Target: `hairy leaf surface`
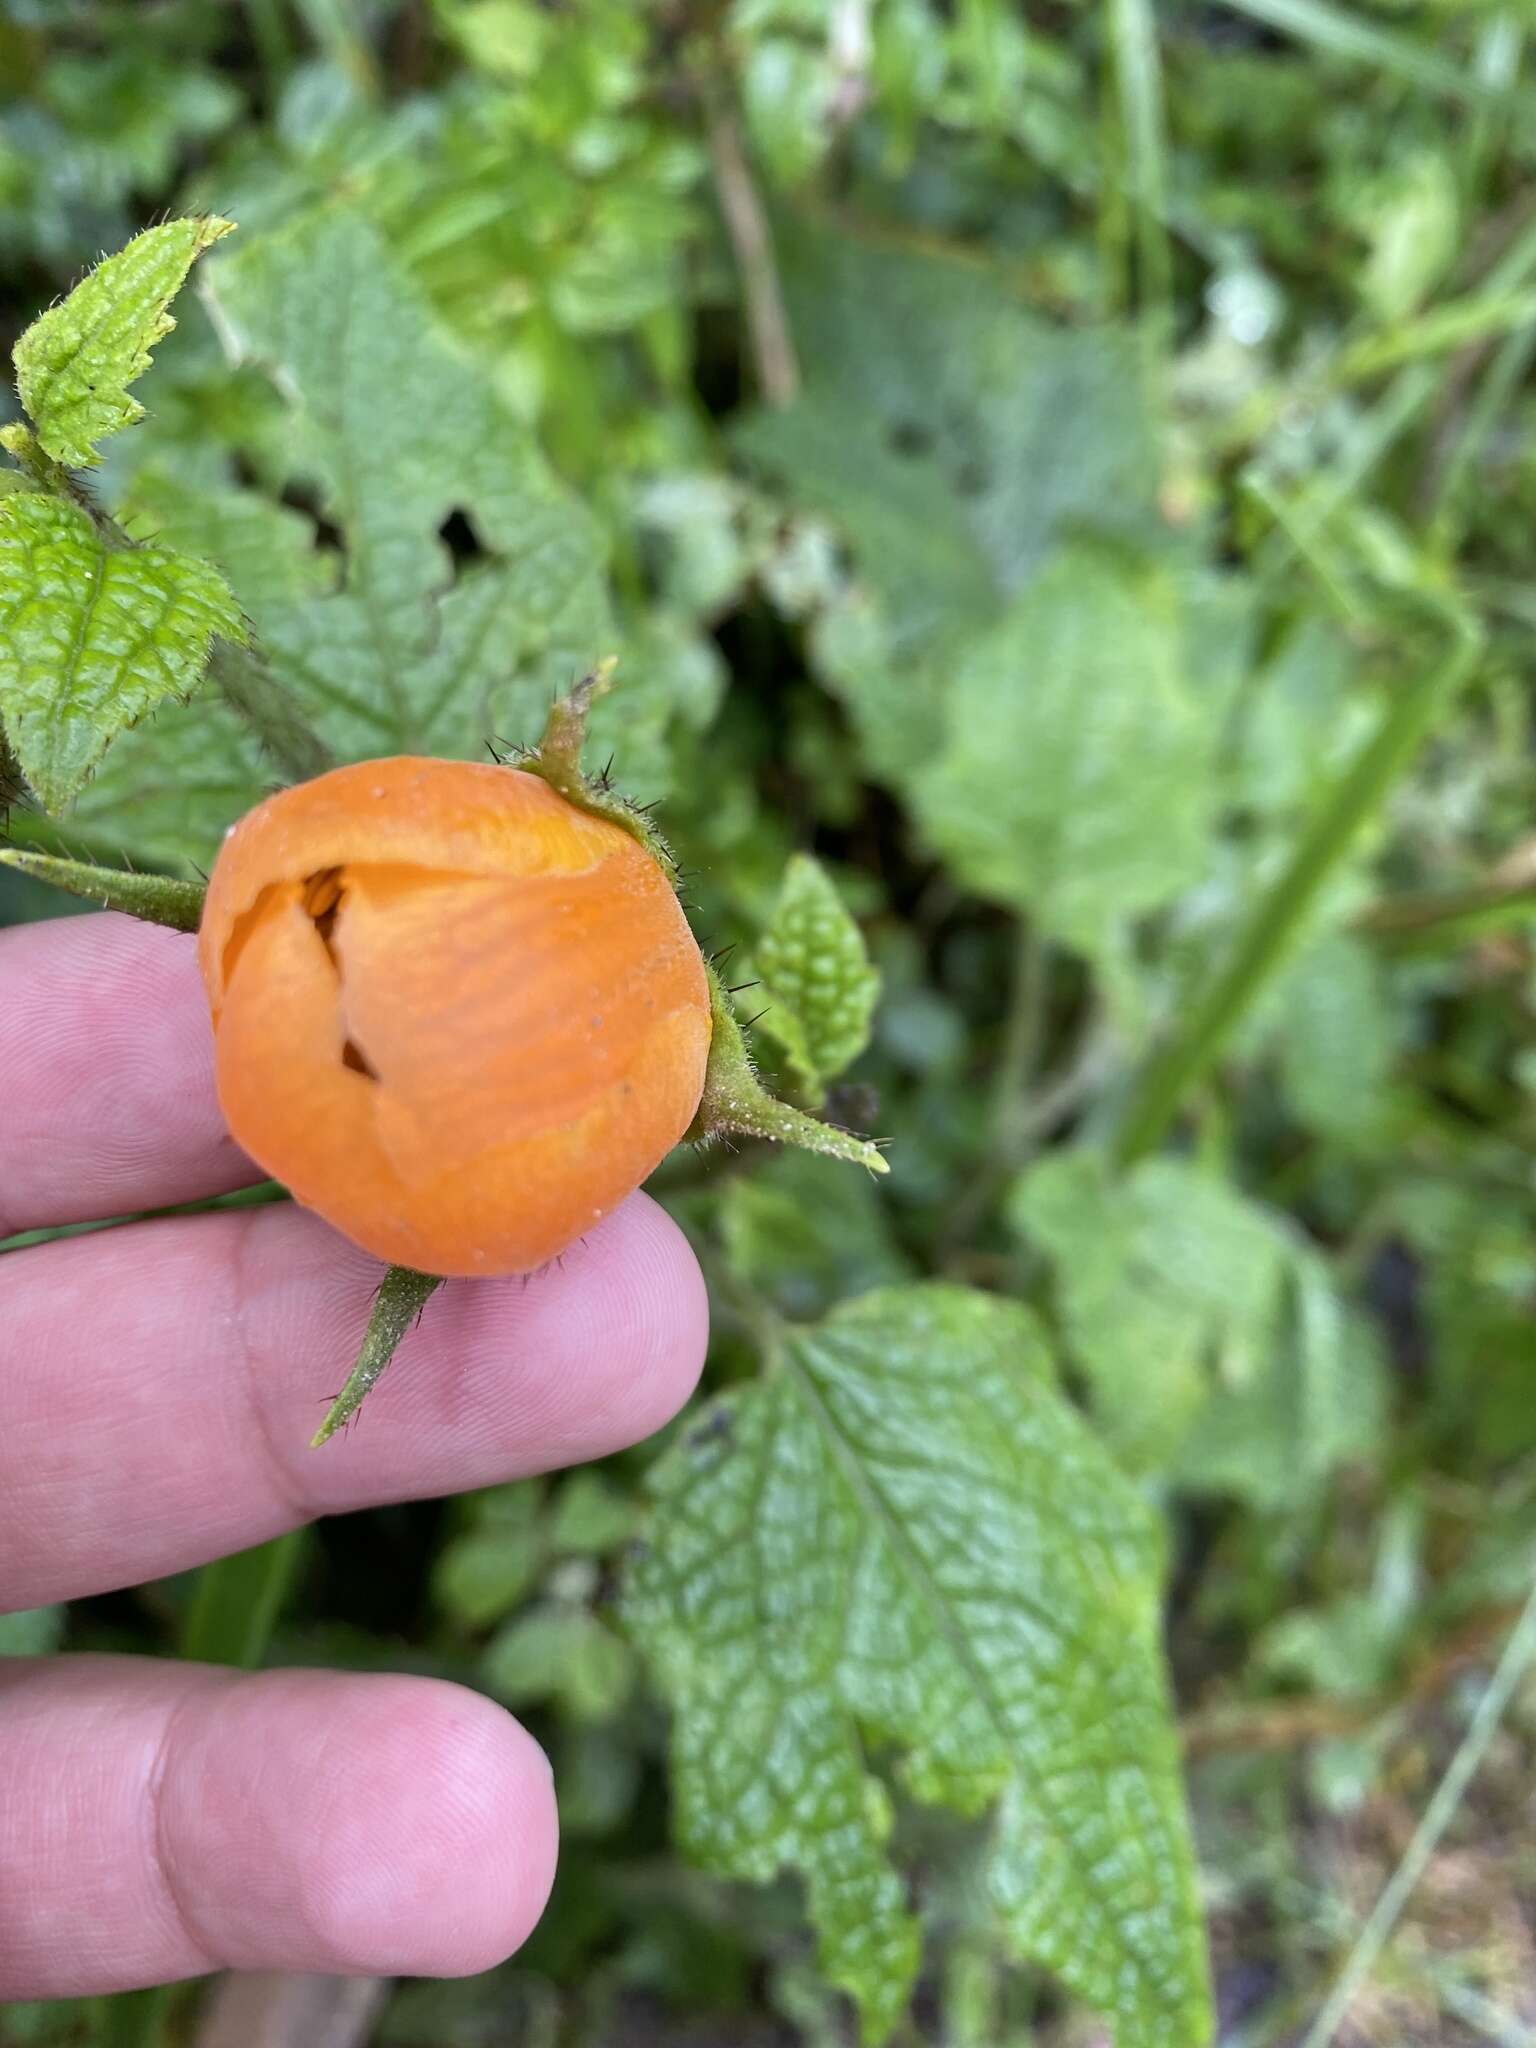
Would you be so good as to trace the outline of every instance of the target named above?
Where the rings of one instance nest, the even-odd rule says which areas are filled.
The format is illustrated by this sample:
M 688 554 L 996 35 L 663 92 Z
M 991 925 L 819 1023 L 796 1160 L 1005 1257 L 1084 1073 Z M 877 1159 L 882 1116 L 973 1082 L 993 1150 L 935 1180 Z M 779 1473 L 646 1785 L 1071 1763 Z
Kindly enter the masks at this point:
M 760 1026 L 782 1046 L 806 1086 L 818 1090 L 852 1064 L 867 1044 L 880 979 L 869 961 L 862 934 L 823 867 L 811 855 L 793 855 L 767 926 L 753 957 L 762 980 L 763 1012 Z
M 933 1285 L 877 1291 L 786 1337 L 763 1381 L 722 1398 L 662 1463 L 651 1539 L 629 1578 L 628 1616 L 673 1701 L 677 1815 L 685 1845 L 719 1871 L 764 1882 L 787 1866 L 803 1873 L 827 1973 L 859 2002 L 867 2037 L 885 2039 L 903 2010 L 917 1964 L 918 1935 L 887 1846 L 889 1811 L 868 1752 L 891 1747 L 911 1794 L 973 1815 L 996 1807 L 989 1889 L 1013 1944 L 1115 2020 L 1120 2048 L 1199 2048 L 1209 2027 L 1198 1911 L 1158 1637 L 1159 1545 L 1152 1519 L 1056 1388 L 1047 1353 L 1026 1310 L 959 1287 Z
M 104 541 L 83 508 L 30 490 L 0 497 L 0 705 L 10 743 L 31 785 L 47 809 L 60 809 L 78 793 L 116 734 L 168 698 L 187 697 L 197 686 L 213 635 L 243 640 L 246 625 L 223 577 L 210 563 L 159 546 L 121 547 Z
M 214 216 L 170 221 L 145 231 L 116 254 L 105 259 L 62 301 L 34 321 L 17 344 L 14 357 L 18 392 L 44 450 L 65 467 L 85 468 L 100 462 L 95 443 L 136 422 L 145 410 L 127 389 L 149 366 L 151 349 L 175 324 L 168 309 L 198 254 L 232 230 L 234 223 Z
M 527 430 L 500 405 L 483 374 L 449 346 L 371 228 L 340 210 L 331 210 L 249 245 L 220 274 L 218 302 L 241 351 L 265 366 L 294 409 L 289 478 L 311 489 L 341 542 L 338 589 L 295 602 L 252 587 L 247 600 L 274 668 L 306 704 L 341 758 L 405 751 L 472 756 L 494 735 L 532 737 L 549 697 L 607 652 L 612 635 L 601 583 L 601 550 L 593 525 L 550 476 Z

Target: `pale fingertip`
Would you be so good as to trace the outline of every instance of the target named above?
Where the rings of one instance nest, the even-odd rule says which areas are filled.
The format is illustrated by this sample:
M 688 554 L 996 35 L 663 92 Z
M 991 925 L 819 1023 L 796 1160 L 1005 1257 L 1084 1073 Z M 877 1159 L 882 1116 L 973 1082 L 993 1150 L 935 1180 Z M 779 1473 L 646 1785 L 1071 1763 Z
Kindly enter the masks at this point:
M 181 1722 L 159 1797 L 160 1835 L 169 1880 L 191 1931 L 207 1951 L 236 1968 L 280 1967 L 345 1974 L 458 1976 L 494 1967 L 525 1941 L 547 1902 L 556 1865 L 558 1826 L 551 1772 L 539 1746 L 503 1708 L 475 1693 L 437 1679 L 289 1671 L 252 1677 Z
M 374 1751 L 353 1774 L 355 1797 L 338 1796 L 305 1875 L 302 1911 L 326 1968 L 362 1973 L 449 1977 L 475 1974 L 501 1964 L 527 1940 L 548 1902 L 557 1862 L 558 1823 L 552 1772 L 541 1748 L 503 1708 L 480 1696 L 437 1680 L 402 1680 L 398 1725 L 373 1727 Z M 380 1781 L 388 1785 L 387 1804 L 381 1804 Z

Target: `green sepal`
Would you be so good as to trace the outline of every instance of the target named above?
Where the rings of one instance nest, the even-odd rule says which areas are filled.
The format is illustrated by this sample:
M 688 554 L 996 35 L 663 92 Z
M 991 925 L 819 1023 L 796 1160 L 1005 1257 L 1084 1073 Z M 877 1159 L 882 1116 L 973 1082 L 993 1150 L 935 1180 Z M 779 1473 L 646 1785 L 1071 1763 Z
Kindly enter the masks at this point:
M 201 884 L 166 876 L 118 870 L 29 850 L 0 847 L 0 865 L 96 903 L 101 907 L 184 932 L 195 932 L 199 927 L 205 891 Z
M 517 755 L 516 766 L 540 778 L 575 807 L 613 823 L 633 837 L 666 870 L 674 874 L 676 864 L 665 841 L 645 812 L 609 786 L 606 779 L 587 776 L 581 762 L 588 718 L 594 703 L 612 687 L 618 657 L 605 657 L 566 694 L 551 705 L 543 735 L 536 746 Z
M 440 1276 L 427 1274 L 395 1264 L 388 1268 L 378 1290 L 355 1366 L 311 1442 L 311 1448 L 320 1448 L 354 1415 L 391 1361 L 400 1342 L 442 1281 Z
M 717 974 L 706 961 L 711 1006 L 712 1034 L 704 1087 L 696 1117 L 684 1140 L 697 1142 L 725 1132 L 785 1143 L 862 1166 L 879 1175 L 890 1169 L 877 1145 L 773 1098 L 759 1080 L 741 1028 Z

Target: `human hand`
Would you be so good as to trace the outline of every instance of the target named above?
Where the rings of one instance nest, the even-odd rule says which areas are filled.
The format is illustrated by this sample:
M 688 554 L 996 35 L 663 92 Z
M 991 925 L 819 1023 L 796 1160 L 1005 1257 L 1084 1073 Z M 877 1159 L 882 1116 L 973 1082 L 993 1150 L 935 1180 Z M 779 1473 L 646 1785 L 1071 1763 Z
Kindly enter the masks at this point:
M 353 1361 L 380 1268 L 292 1203 L 130 1225 L 0 1256 L 0 1612 L 141 1582 L 265 1540 L 323 1513 L 471 1488 L 601 1455 L 646 1437 L 683 1405 L 703 1363 L 707 1302 L 692 1252 L 663 1211 L 636 1194 L 552 1269 L 530 1278 L 447 1284 L 369 1401 L 362 1427 L 318 1454 L 306 1448 L 320 1412 Z M 0 1999 L 94 1994 L 225 1968 L 456 1976 L 492 1967 L 524 1939 L 544 1906 L 555 1867 L 556 1817 L 548 1765 L 534 1742 L 504 1710 L 460 1686 L 414 1677 L 299 1671 L 246 1675 L 183 1663 L 96 1656 L 0 1660 Z M 190 939 L 109 915 L 0 932 L 0 1234 L 206 1198 L 262 1178 L 224 1131 L 214 1099 L 206 1008 Z

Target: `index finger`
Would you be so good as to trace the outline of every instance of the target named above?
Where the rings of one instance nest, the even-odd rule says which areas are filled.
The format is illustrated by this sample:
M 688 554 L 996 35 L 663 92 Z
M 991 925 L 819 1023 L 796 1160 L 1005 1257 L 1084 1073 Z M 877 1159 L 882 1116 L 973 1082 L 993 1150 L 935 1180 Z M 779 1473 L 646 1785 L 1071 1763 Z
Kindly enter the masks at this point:
M 203 1199 L 265 1178 L 228 1135 L 215 1097 L 211 1032 L 192 937 L 110 913 L 31 924 L 0 933 L 0 1237 L 35 1227 L 89 1220 Z

